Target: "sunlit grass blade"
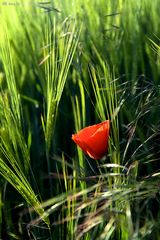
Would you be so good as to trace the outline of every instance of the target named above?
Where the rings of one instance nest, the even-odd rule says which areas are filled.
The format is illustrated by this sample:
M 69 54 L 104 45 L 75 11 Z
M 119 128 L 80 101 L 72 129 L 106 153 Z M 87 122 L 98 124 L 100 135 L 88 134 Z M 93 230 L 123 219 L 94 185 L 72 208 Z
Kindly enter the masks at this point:
M 50 24 L 48 27 L 45 38 L 45 45 L 49 47 L 44 47 L 44 58 L 49 55 L 49 58 L 44 62 L 45 68 L 45 78 L 42 83 L 44 92 L 46 107 L 46 114 L 44 118 L 45 120 L 45 136 L 47 152 L 51 151 L 50 150 L 55 124 L 59 103 L 63 92 L 68 73 L 73 57 L 77 44 L 78 39 L 78 35 L 76 31 L 76 25 L 74 24 L 70 26 L 70 23 L 65 23 L 69 25 L 67 29 L 60 29 L 56 28 L 56 23 L 54 19 L 53 25 L 53 29 L 50 33 Z
M 23 128 L 23 118 L 21 108 L 21 102 L 20 95 L 18 91 L 15 79 L 14 71 L 12 63 L 12 58 L 10 44 L 8 39 L 7 32 L 5 38 L 6 40 L 5 45 L 1 41 L 1 55 L 7 86 L 8 87 L 4 90 L 1 89 L 0 102 L 1 103 L 0 110 L 0 121 L 1 125 L 0 132 L 0 152 L 1 156 L 0 163 L 0 174 L 19 192 L 29 205 L 33 206 L 38 214 L 42 216 L 43 210 L 37 197 L 32 189 L 28 180 L 27 181 L 27 176 L 29 172 L 30 164 L 30 155 L 28 147 L 24 137 Z M 47 218 L 42 219 L 48 224 L 50 223 Z

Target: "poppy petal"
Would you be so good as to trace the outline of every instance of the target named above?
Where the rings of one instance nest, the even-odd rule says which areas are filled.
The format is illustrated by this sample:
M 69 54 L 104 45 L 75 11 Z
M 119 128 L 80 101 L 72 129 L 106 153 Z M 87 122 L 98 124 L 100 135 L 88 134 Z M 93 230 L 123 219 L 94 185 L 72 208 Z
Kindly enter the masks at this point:
M 87 127 L 81 130 L 76 134 L 73 134 L 72 136 L 72 140 L 86 153 L 92 158 L 95 159 L 99 159 L 103 157 L 106 153 L 108 148 L 108 142 L 109 136 L 110 124 L 109 120 L 104 121 L 104 122 Z

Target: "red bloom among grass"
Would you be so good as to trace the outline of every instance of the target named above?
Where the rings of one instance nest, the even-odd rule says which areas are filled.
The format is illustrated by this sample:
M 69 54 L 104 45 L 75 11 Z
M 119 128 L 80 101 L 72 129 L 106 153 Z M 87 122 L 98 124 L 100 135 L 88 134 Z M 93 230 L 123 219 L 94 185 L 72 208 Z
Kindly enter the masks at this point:
M 106 153 L 108 148 L 108 144 L 110 125 L 110 121 L 108 120 L 104 121 L 104 122 L 87 127 L 81 130 L 76 134 L 73 134 L 72 136 L 72 140 L 86 153 L 92 158 L 95 159 L 101 159 Z

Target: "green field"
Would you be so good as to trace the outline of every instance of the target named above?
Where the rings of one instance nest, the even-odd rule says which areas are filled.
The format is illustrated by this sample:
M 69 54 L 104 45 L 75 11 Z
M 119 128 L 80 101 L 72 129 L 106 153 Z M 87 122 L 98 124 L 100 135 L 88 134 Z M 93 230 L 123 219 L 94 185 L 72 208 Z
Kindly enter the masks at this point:
M 160 240 L 160 116 L 160 21 L 159 0 L 97 0 L 29 1 L 5 1 L 1 0 L 0 5 L 0 240 L 25 240 L 29 239 L 40 240 Z M 72 135 L 86 127 L 110 120 L 109 144 L 104 157 L 98 160 L 93 159 L 82 151 L 71 139 Z

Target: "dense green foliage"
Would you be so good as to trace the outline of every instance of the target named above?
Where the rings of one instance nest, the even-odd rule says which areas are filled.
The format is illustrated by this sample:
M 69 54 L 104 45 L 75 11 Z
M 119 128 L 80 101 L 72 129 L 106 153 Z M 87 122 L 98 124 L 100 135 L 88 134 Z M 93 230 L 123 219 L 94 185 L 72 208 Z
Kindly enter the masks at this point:
M 91 0 L 70 0 L 52 2 L 24 1 L 18 2 L 4 1 L 0 3 L 0 134 L 0 239 L 56 239 L 113 240 L 117 239 L 127 240 L 160 239 L 159 179 L 160 141 L 160 122 L 159 118 L 160 98 L 160 50 L 159 43 L 160 31 L 159 0 Z M 88 158 L 71 140 L 71 134 L 86 126 L 100 122 L 107 119 L 111 120 L 111 127 L 108 151 L 105 158 L 98 161 Z

